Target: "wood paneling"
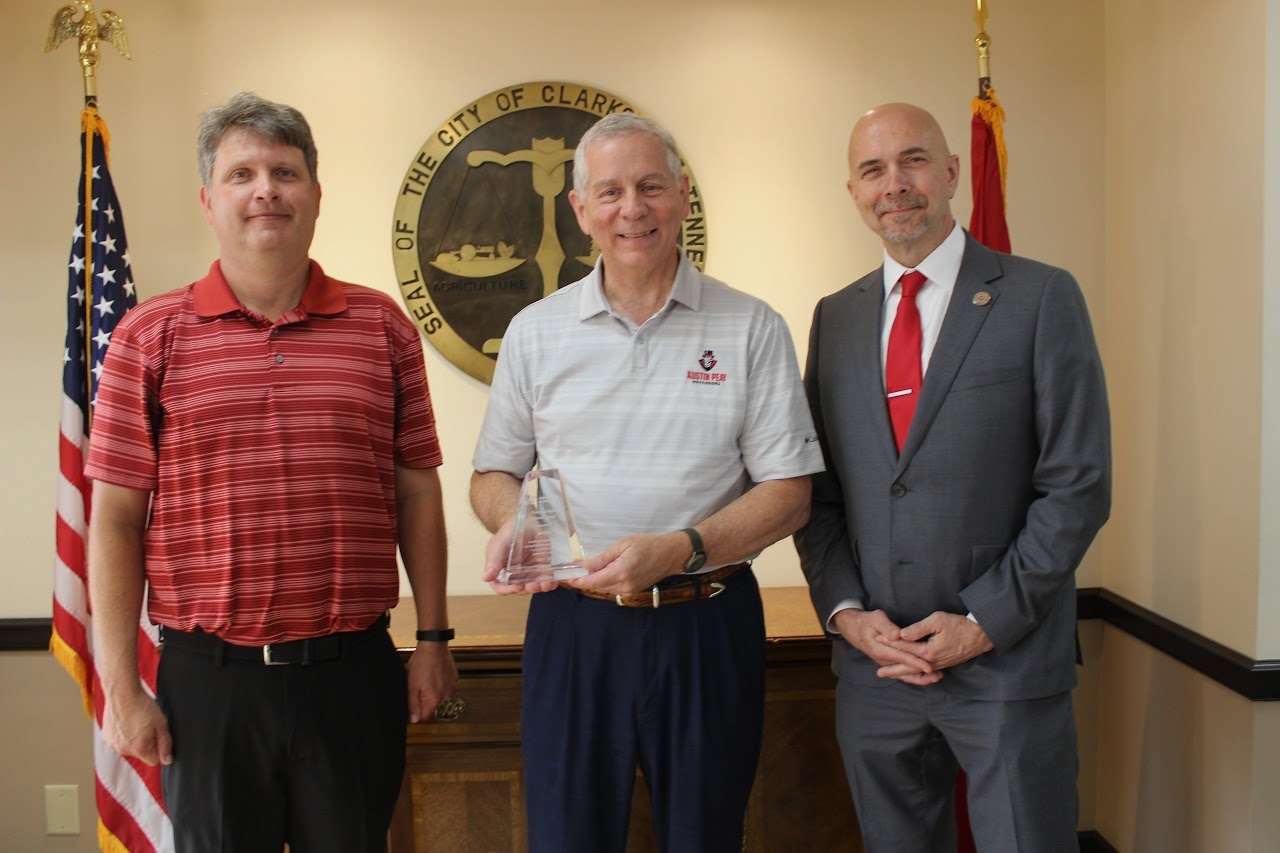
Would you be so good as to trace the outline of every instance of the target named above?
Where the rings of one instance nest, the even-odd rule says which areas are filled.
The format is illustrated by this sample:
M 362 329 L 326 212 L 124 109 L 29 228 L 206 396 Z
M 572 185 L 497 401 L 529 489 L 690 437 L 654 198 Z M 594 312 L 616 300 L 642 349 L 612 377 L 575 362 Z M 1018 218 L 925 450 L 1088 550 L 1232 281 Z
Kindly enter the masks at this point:
M 525 597 L 471 596 L 450 599 L 451 620 L 459 634 L 453 650 L 461 674 L 457 694 L 467 705 L 456 720 L 411 724 L 408 733 L 406 779 L 391 831 L 391 853 L 494 853 L 527 849 L 519 746 L 520 650 L 528 601 Z M 746 821 L 745 851 L 862 851 L 858 830 L 834 735 L 834 678 L 829 670 L 830 646 L 821 633 L 803 588 L 771 588 L 763 591 L 769 640 L 764 744 Z M 650 804 L 642 779 L 638 775 L 627 851 L 639 853 L 656 850 L 650 819 Z M 404 604 L 393 612 L 392 633 L 401 649 L 412 646 L 413 608 Z

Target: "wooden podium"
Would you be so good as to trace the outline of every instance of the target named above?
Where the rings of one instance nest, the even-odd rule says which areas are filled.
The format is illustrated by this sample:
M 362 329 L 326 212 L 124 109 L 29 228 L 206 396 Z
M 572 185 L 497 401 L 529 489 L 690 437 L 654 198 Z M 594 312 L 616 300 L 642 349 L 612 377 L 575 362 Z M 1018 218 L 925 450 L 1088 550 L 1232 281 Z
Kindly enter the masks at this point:
M 455 720 L 434 720 L 408 726 L 406 777 L 390 832 L 391 853 L 495 853 L 526 850 L 519 725 L 521 701 L 521 649 L 528 597 L 485 595 L 450 598 L 450 616 L 458 636 L 452 645 L 460 676 L 456 694 L 467 706 Z M 834 677 L 830 671 L 830 643 L 822 634 L 804 588 L 763 588 L 768 643 L 765 724 L 762 752 L 747 815 L 745 851 L 862 851 L 859 833 L 836 742 L 834 726 Z M 655 851 L 647 792 L 638 776 L 627 851 Z M 413 644 L 413 603 L 405 601 L 392 612 L 391 634 L 406 657 Z

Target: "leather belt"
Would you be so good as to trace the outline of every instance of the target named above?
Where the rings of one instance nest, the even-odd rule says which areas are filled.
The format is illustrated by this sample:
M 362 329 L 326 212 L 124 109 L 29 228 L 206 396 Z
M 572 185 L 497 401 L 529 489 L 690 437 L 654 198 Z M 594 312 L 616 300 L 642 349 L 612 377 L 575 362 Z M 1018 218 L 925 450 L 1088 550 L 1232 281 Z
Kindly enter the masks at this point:
M 700 599 L 712 599 L 725 590 L 724 581 L 741 570 L 749 568 L 750 564 L 745 562 L 722 567 L 703 573 L 688 575 L 678 575 L 665 579 L 645 592 L 630 594 L 612 594 L 583 589 L 576 589 L 580 594 L 590 598 L 615 602 L 619 606 L 637 608 L 656 608 L 664 605 Z
M 221 666 L 224 660 L 245 661 L 267 666 L 282 665 L 307 665 L 338 660 L 343 656 L 343 652 L 385 636 L 389 623 L 389 614 L 384 613 L 369 627 L 361 630 L 335 633 L 322 636 L 256 646 L 235 644 L 203 631 L 186 632 L 161 626 L 162 647 L 179 649 L 212 657 L 216 666 Z

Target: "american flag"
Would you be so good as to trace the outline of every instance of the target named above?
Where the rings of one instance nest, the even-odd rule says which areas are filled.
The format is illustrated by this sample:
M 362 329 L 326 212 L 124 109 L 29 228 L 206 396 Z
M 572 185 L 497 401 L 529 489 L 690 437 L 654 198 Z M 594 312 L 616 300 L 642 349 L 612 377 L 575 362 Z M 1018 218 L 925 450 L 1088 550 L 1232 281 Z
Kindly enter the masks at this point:
M 86 544 L 92 489 L 83 472 L 88 449 L 91 405 L 112 332 L 125 313 L 137 303 L 122 213 L 108 169 L 107 154 L 109 135 L 95 108 L 90 107 L 82 113 L 81 162 L 78 211 L 68 266 L 67 334 L 63 360 L 63 390 L 60 422 L 58 503 L 51 650 L 80 686 L 87 712 L 93 717 L 99 847 L 104 851 L 142 853 L 173 850 L 172 830 L 162 800 L 159 768 L 119 756 L 101 740 L 103 701 L 93 661 L 91 619 L 88 606 Z M 156 633 L 143 617 L 139 626 L 139 655 L 144 684 L 154 693 L 157 656 Z

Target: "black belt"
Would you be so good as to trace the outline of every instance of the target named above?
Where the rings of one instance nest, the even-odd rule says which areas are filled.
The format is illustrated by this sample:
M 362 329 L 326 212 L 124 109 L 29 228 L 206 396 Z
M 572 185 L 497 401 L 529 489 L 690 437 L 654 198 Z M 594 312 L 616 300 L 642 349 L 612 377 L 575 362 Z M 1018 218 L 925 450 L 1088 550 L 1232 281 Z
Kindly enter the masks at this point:
M 231 643 L 211 634 L 200 631 L 186 632 L 162 626 L 161 631 L 162 646 L 211 656 L 218 667 L 226 660 L 249 661 L 262 665 L 306 665 L 338 660 L 348 650 L 385 636 L 389 623 L 389 614 L 383 613 L 370 627 L 360 630 L 334 633 L 322 636 L 256 646 L 249 646 Z

